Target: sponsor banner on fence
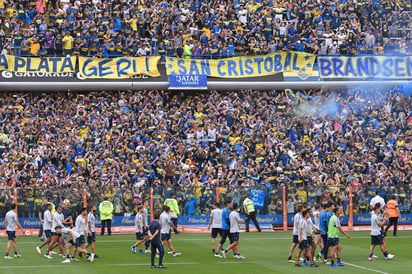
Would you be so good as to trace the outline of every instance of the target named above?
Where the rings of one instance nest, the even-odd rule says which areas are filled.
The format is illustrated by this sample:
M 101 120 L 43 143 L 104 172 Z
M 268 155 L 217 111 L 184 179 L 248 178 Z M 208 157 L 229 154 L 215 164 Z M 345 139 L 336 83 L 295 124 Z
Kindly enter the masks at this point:
M 178 216 L 178 225 L 193 227 L 207 227 L 211 216 Z M 256 216 L 259 223 L 262 227 L 270 227 L 273 225 L 283 225 L 283 215 L 279 214 L 280 215 L 258 215 Z M 135 216 L 114 216 L 112 220 L 112 227 L 131 227 L 134 229 Z M 19 218 L 19 221 L 23 228 L 39 228 L 41 224 L 40 220 L 37 218 Z M 353 219 L 354 225 L 370 225 L 370 214 L 354 214 Z M 402 217 L 398 220 L 398 224 L 412 224 L 412 214 L 403 214 Z M 294 214 L 288 214 L 287 217 L 289 226 L 293 225 Z M 341 221 L 342 224 L 346 225 L 350 216 L 346 215 Z M 0 230 L 5 228 L 4 224 L 5 224 L 4 218 L 0 218 Z M 96 217 L 96 227 L 101 227 L 100 217 Z M 148 219 L 148 224 L 150 221 L 150 216 Z M 253 226 L 253 222 L 251 222 L 250 226 Z M 246 217 L 242 215 L 241 218 Z
M 336 56 L 332 57 L 328 56 L 318 56 L 319 77 L 324 78 L 336 79 L 341 78 L 350 78 L 363 79 L 367 78 L 388 79 L 412 79 L 412 56 L 355 56 L 351 57 L 341 56 Z
M 212 77 L 229 78 L 242 78 L 271 75 L 282 72 L 291 71 L 311 74 L 316 55 L 308 54 L 300 52 L 280 52 L 277 53 L 261 56 L 236 57 L 224 59 L 202 59 L 187 59 L 170 57 L 166 57 L 166 70 L 168 75 L 179 74 L 177 75 L 193 74 L 198 75 L 205 74 Z
M 169 89 L 207 89 L 207 75 L 169 75 Z
M 369 214 L 354 214 L 353 217 L 353 223 L 356 225 L 370 225 L 371 223 L 371 215 Z M 398 219 L 398 224 L 412 224 L 412 214 L 403 214 L 402 213 L 401 218 Z
M 79 69 L 80 75 L 84 78 L 114 79 L 120 79 L 129 78 L 138 75 L 145 75 L 153 77 L 159 77 L 160 75 L 157 66 L 160 57 L 129 57 L 111 58 L 103 59 L 97 58 L 79 57 Z
M 0 55 L 0 70 L 10 71 L 23 73 L 26 72 L 55 73 L 67 73 L 75 71 L 76 63 L 76 57 L 46 57 L 42 58 L 36 57 L 24 57 L 8 55 Z

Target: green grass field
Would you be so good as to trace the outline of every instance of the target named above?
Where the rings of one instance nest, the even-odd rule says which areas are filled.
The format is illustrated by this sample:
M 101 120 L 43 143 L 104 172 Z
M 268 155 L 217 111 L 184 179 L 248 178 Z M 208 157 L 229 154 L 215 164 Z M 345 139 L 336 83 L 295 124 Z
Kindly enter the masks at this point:
M 400 231 L 400 237 L 395 238 L 389 235 L 387 240 L 389 252 L 395 255 L 395 259 L 386 261 L 378 248 L 374 253 L 380 257 L 372 262 L 367 260 L 370 237 L 368 232 L 350 232 L 351 238 L 347 239 L 342 237 L 341 242 L 343 246 L 342 261 L 348 265 L 344 267 L 332 268 L 328 265 L 321 264 L 319 268 L 304 267 L 300 268 L 295 268 L 293 263 L 287 263 L 286 261 L 291 241 L 291 232 L 242 233 L 240 237 L 240 250 L 242 255 L 247 257 L 246 261 L 233 258 L 231 252 L 226 260 L 213 257 L 209 235 L 205 234 L 185 234 L 173 235 L 174 245 L 177 251 L 182 253 L 182 256 L 176 258 L 166 253 L 164 263 L 168 269 L 150 269 L 150 254 L 131 254 L 130 247 L 135 241 L 134 235 L 118 235 L 101 237 L 97 237 L 97 254 L 102 257 L 91 263 L 84 259 L 79 262 L 72 262 L 68 264 L 61 264 L 62 258 L 56 255 L 50 260 L 36 253 L 35 248 L 39 242 L 39 237 L 18 237 L 18 250 L 22 258 L 7 260 L 3 259 L 4 253 L 0 259 L 0 273 L 100 273 L 134 273 L 142 271 L 146 273 L 159 272 L 184 274 L 185 273 L 303 273 L 311 272 L 322 273 L 341 273 L 350 271 L 352 273 L 412 273 L 411 247 L 412 239 L 412 232 Z M 0 243 L 0 251 L 5 252 L 6 238 L 1 238 Z

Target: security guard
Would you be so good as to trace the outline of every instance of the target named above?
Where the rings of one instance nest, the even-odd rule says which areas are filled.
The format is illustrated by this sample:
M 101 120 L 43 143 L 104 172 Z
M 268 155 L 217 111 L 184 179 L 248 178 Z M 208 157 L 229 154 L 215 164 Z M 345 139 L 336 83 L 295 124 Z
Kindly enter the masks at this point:
M 104 200 L 99 206 L 99 210 L 101 223 L 101 231 L 100 235 L 104 235 L 105 228 L 107 225 L 108 230 L 108 234 L 110 237 L 111 233 L 111 225 L 113 213 L 113 209 L 114 210 L 112 202 L 109 201 L 107 195 L 106 197 L 105 195 Z
M 249 232 L 249 224 L 251 218 L 252 220 L 259 232 L 261 232 L 261 231 L 260 227 L 256 218 L 256 212 L 254 206 L 253 201 L 247 197 L 246 197 L 243 202 L 243 208 L 245 212 L 246 216 L 245 220 L 246 228 L 246 232 Z
M 177 228 L 177 219 L 179 214 L 180 216 L 180 213 L 177 201 L 175 198 L 175 194 L 171 192 L 170 197 L 171 198 L 167 198 L 163 204 L 169 206 L 171 210 L 170 213 L 171 219 L 175 227 Z M 178 232 L 179 231 L 175 230 L 175 234 L 178 234 Z
M 389 217 L 389 225 L 386 227 L 385 232 L 386 233 L 391 226 L 394 225 L 393 236 L 397 237 L 397 230 L 398 218 L 400 217 L 400 213 L 399 206 L 396 200 L 396 196 L 394 194 L 391 198 L 391 199 L 387 204 L 387 210 Z

